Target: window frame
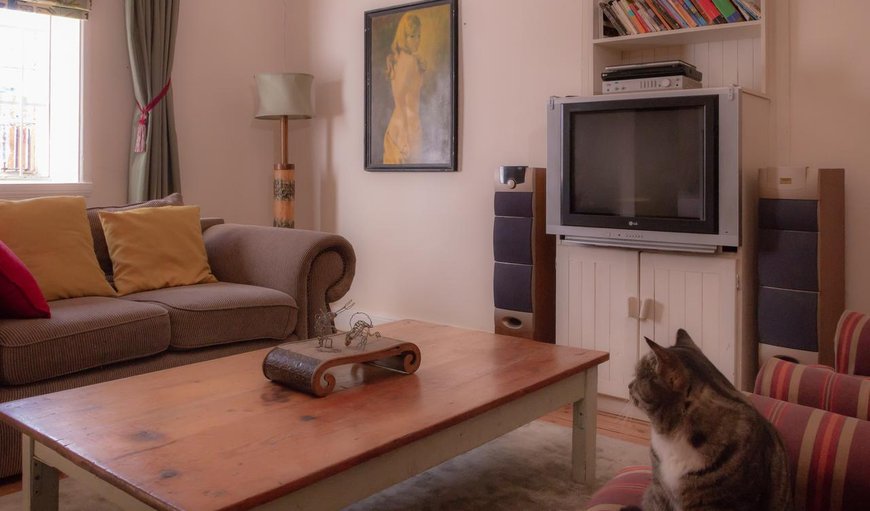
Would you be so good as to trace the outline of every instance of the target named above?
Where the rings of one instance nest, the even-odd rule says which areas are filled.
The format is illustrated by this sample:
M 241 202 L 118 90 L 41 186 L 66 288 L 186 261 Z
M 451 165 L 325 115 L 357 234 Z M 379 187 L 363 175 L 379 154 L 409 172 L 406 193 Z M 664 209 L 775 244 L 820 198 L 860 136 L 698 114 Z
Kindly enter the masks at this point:
M 78 142 L 77 181 L 73 182 L 27 180 L 23 179 L 11 180 L 0 180 L 0 199 L 22 199 L 43 196 L 59 196 L 63 195 L 90 196 L 93 186 L 84 167 L 84 70 L 85 66 L 84 57 L 85 36 L 84 27 L 84 19 L 78 19 L 78 100 L 79 104 L 78 121 Z M 34 15 L 46 15 L 34 13 Z

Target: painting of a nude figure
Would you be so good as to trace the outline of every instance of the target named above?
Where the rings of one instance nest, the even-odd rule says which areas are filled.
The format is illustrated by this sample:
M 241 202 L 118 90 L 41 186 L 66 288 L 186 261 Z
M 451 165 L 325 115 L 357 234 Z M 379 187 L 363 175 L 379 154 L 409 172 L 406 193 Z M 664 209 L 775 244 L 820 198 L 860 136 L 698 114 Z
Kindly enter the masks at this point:
M 427 170 L 436 171 L 456 170 L 456 96 L 457 0 L 433 0 L 365 12 L 366 48 L 366 169 L 381 171 Z

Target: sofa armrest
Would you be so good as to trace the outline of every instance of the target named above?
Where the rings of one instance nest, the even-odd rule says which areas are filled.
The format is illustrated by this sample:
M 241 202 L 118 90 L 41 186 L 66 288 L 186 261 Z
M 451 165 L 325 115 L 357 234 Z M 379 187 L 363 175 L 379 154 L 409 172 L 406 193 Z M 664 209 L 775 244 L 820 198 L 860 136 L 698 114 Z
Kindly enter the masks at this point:
M 847 511 L 865 510 L 870 496 L 870 481 L 867 477 L 867 468 L 870 457 L 870 422 L 811 407 L 786 402 L 751 393 L 749 400 L 762 415 L 773 424 L 782 440 L 791 465 L 794 485 L 795 509 L 804 509 L 808 511 L 836 509 Z
M 355 272 L 355 253 L 349 242 L 343 237 L 333 234 L 305 230 L 233 224 L 214 225 L 204 232 L 203 236 L 212 272 L 221 281 L 254 285 L 271 288 L 287 293 L 295 299 L 298 305 L 299 319 L 295 332 L 301 340 L 313 335 L 314 317 L 317 312 L 343 297 L 349 289 Z
M 864 420 L 868 420 L 870 412 L 870 378 L 838 373 L 828 366 L 798 364 L 773 357 L 767 361 L 757 375 L 754 392 L 759 395 L 829 411 Z
M 216 225 L 224 224 L 225 222 L 223 218 L 215 217 L 201 217 L 200 219 L 201 231 L 203 232 L 212 227 Z
M 870 376 L 870 315 L 859 312 L 846 310 L 841 316 L 838 323 L 835 336 L 835 368 L 839 373 Z

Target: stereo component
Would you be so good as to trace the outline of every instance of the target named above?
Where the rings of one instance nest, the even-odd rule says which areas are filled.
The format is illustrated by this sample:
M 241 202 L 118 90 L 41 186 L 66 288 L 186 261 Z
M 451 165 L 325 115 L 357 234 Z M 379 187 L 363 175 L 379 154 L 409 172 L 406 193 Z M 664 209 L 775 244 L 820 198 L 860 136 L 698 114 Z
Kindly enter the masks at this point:
M 545 342 L 555 343 L 555 263 L 556 243 L 555 236 L 546 234 L 545 202 L 546 198 L 546 169 L 521 166 L 503 166 L 497 170 L 494 198 L 494 224 L 493 235 L 494 269 L 493 285 L 495 310 L 494 319 L 495 333 L 523 337 Z
M 834 339 L 837 323 L 845 307 L 845 281 L 844 268 L 845 248 L 844 213 L 844 170 L 800 167 L 763 168 L 759 174 L 758 299 L 759 364 L 773 356 L 782 356 L 806 364 L 820 363 L 834 366 Z
M 668 76 L 666 77 L 643 78 L 620 80 L 607 81 L 603 82 L 603 92 L 606 94 L 619 93 L 638 92 L 656 90 L 670 90 L 693 89 L 701 88 L 701 82 L 684 76 Z

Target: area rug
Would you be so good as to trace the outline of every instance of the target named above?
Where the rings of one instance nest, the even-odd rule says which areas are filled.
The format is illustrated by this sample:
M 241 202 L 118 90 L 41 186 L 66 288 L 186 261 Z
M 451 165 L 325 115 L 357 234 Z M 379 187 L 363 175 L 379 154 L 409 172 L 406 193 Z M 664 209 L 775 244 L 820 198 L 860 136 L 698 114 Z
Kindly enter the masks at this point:
M 345 511 L 440 510 L 582 510 L 587 499 L 603 483 L 625 465 L 649 464 L 649 448 L 599 435 L 597 439 L 597 482 L 591 487 L 572 481 L 570 475 L 571 429 L 538 420 L 348 507 Z M 118 507 L 100 498 L 83 485 L 69 477 L 60 482 L 60 511 L 120 511 Z M 16 511 L 21 509 L 21 492 L 0 497 L 0 511 Z

